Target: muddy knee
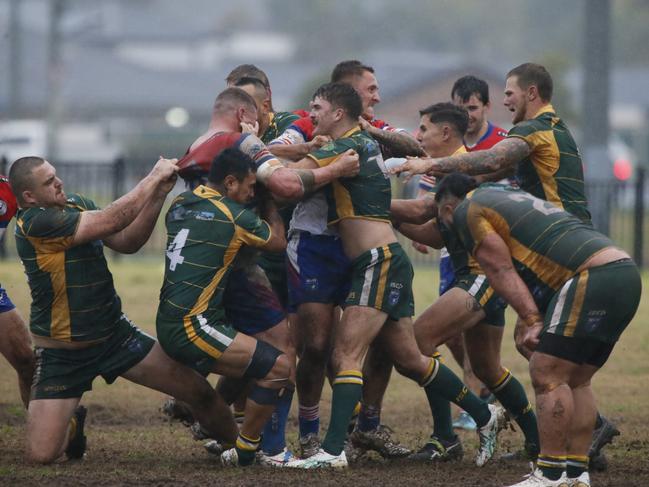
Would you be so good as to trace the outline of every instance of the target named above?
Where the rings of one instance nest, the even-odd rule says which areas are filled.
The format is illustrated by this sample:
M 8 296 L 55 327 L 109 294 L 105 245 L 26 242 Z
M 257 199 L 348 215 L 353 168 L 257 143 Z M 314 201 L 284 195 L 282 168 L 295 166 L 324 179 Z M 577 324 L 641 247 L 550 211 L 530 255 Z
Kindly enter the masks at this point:
M 43 464 L 43 465 L 52 463 L 61 456 L 61 446 L 57 444 L 56 448 L 45 446 L 40 442 L 36 442 L 38 445 L 28 442 L 27 449 L 25 454 L 26 462 L 38 464 Z

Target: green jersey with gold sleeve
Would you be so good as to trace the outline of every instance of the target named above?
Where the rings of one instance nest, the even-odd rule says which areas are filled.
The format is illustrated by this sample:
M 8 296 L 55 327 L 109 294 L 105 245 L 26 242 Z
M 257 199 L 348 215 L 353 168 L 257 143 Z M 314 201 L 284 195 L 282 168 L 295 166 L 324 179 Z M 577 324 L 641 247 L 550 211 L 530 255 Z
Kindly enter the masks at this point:
M 453 218 L 453 228 L 466 249 L 473 253 L 488 234 L 497 233 L 508 246 L 517 271 L 530 290 L 540 310 L 544 310 L 553 294 L 576 273 L 577 269 L 591 257 L 601 250 L 614 245 L 611 240 L 566 211 L 526 192 L 502 186 L 483 185 L 474 191 L 456 208 Z
M 333 181 L 326 189 L 328 205 L 328 224 L 333 224 L 345 218 L 358 218 L 385 221 L 391 221 L 389 212 L 391 197 L 391 187 L 389 178 L 386 171 L 378 143 L 359 127 L 355 127 L 341 137 L 308 155 L 321 167 L 327 166 L 349 149 L 353 149 L 358 153 L 360 165 L 360 171 L 357 176 L 349 178 L 343 178 Z
M 99 240 L 72 246 L 73 238 L 78 226 L 81 212 L 98 209 L 92 201 L 79 195 L 70 195 L 64 208 L 27 208 L 18 210 L 15 235 L 18 253 L 24 266 L 31 292 L 30 329 L 33 334 L 67 342 L 83 342 L 104 339 L 112 334 L 121 315 L 121 302 L 114 289 L 113 280 L 103 253 L 103 244 Z
M 268 144 L 282 134 L 292 123 L 300 118 L 298 115 L 290 112 L 274 112 L 269 114 L 270 118 L 270 124 L 261 136 L 260 138 L 264 144 Z
M 484 274 L 477 262 L 467 251 L 455 233 L 439 220 L 437 220 L 437 225 L 443 240 L 450 259 L 452 264 L 453 270 L 456 276 L 472 273 L 477 274 Z
M 562 119 L 556 116 L 554 108 L 549 104 L 540 109 L 534 118 L 519 123 L 509 131 L 508 136 L 524 139 L 531 148 L 531 154 L 518 163 L 516 175 L 520 188 L 539 198 L 546 200 L 574 215 L 585 222 L 590 223 L 591 217 L 587 207 L 582 161 L 576 143 Z
M 270 227 L 252 211 L 206 186 L 199 186 L 193 191 L 184 192 L 175 199 L 166 215 L 167 243 L 164 280 L 160 294 L 158 315 L 168 320 L 177 320 L 181 323 L 199 315 L 210 323 L 223 321 L 225 313 L 222 305 L 224 289 L 236 255 L 244 245 L 259 247 L 264 245 L 271 237 Z

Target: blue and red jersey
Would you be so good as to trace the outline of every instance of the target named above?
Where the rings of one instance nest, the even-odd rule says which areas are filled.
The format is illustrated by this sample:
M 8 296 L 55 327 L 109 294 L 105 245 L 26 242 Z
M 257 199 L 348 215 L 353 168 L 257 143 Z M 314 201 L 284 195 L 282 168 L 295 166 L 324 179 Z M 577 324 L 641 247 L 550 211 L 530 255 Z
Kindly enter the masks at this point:
M 0 175 L 0 237 L 2 236 L 10 221 L 16 213 L 18 208 L 17 201 L 12 191 L 7 178 Z
M 489 149 L 502 140 L 507 137 L 507 131 L 499 127 L 494 125 L 489 121 L 487 130 L 477 143 L 472 146 L 465 145 L 465 146 L 469 152 Z
M 196 178 L 204 178 L 208 174 L 213 160 L 217 156 L 224 150 L 228 148 L 232 148 L 239 149 L 253 159 L 257 167 L 275 158 L 268 150 L 261 140 L 253 134 L 237 132 L 217 132 L 198 145 L 189 149 L 185 155 L 178 161 L 179 175 L 186 180 L 192 180 Z

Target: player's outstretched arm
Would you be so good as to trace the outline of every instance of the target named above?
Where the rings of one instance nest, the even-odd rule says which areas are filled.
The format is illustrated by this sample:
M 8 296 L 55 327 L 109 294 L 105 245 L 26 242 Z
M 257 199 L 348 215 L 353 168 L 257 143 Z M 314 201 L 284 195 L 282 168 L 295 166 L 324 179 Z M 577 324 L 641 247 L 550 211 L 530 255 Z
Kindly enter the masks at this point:
M 499 142 L 491 148 L 483 151 L 470 152 L 442 158 L 412 158 L 402 165 L 394 168 L 391 173 L 398 174 L 405 172 L 412 174 L 428 174 L 440 176 L 454 172 L 460 172 L 471 175 L 493 173 L 513 166 L 526 157 L 531 153 L 531 148 L 522 138 L 510 137 Z
M 310 152 L 319 148 L 331 141 L 330 136 L 317 135 L 310 141 L 290 143 L 277 143 L 274 141 L 267 145 L 268 149 L 272 154 L 281 159 L 291 161 L 298 161 L 307 156 Z M 281 138 L 275 139 L 280 141 Z
M 177 170 L 176 159 L 171 160 L 160 158 L 150 173 L 143 179 L 128 193 L 101 210 L 81 212 L 78 225 L 72 241 L 73 246 L 96 240 L 110 240 L 110 236 L 121 231 L 132 223 L 159 190 L 161 185 L 169 184 L 170 180 L 175 180 Z
M 388 149 L 393 157 L 422 156 L 426 155 L 415 138 L 407 133 L 400 131 L 383 130 L 373 126 L 360 116 L 359 122 L 362 128 L 365 131 L 373 138 Z
M 104 243 L 110 248 L 120 253 L 131 254 L 137 252 L 149 239 L 154 229 L 167 195 L 173 188 L 178 177 L 174 175 L 167 180 L 160 183 L 152 196 L 144 206 L 142 210 L 135 219 L 124 229 L 104 239 Z
M 444 248 L 444 243 L 436 221 L 435 220 L 431 220 L 426 223 L 420 225 L 407 223 L 401 223 L 396 225 L 395 228 L 406 237 L 416 242 L 438 249 Z
M 360 169 L 358 154 L 351 149 L 341 155 L 329 165 L 320 168 L 313 159 L 307 157 L 289 167 L 277 167 L 268 172 L 263 166 L 258 169 L 257 174 L 258 179 L 263 182 L 274 195 L 291 200 L 300 199 L 336 179 L 343 177 L 351 177 L 357 175 Z
M 437 216 L 437 206 L 433 198 L 425 197 L 420 199 L 395 199 L 391 200 L 390 212 L 392 220 L 404 223 L 421 224 L 425 223 Z

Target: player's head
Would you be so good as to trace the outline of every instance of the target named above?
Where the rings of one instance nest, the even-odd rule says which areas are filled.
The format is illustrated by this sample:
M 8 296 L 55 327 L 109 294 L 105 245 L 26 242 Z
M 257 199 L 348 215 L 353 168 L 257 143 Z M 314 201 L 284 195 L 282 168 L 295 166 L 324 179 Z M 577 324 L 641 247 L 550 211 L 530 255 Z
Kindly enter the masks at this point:
M 259 80 L 264 86 L 267 92 L 271 111 L 272 111 L 272 94 L 269 80 L 265 72 L 253 64 L 243 64 L 236 67 L 230 72 L 226 78 L 227 87 L 233 87 L 237 85 L 242 78 L 253 78 Z
M 504 106 L 513 113 L 512 119 L 512 123 L 516 124 L 533 116 L 537 109 L 551 101 L 553 90 L 553 82 L 550 73 L 541 65 L 533 63 L 524 63 L 514 68 L 507 73 L 504 101 Z
M 234 87 L 226 89 L 219 94 L 215 100 L 212 114 L 212 118 L 223 121 L 226 120 L 231 124 L 234 130 L 239 130 L 241 121 L 253 125 L 257 120 L 257 109 L 255 100 L 246 92 L 240 88 Z
M 221 194 L 241 204 L 248 204 L 254 197 L 254 188 L 256 181 L 256 167 L 254 162 L 249 156 L 237 149 L 229 148 L 219 153 L 212 162 L 208 176 L 208 182 L 210 186 L 219 190 Z
M 66 202 L 66 196 L 63 190 L 63 182 L 57 177 L 55 168 L 43 158 L 35 156 L 19 158 L 11 166 L 9 174 L 9 182 L 18 202 L 21 207 L 41 207 L 64 206 Z
M 359 117 L 362 111 L 362 104 L 360 96 L 354 88 L 349 84 L 337 82 L 339 83 L 328 83 L 321 86 L 317 89 L 313 96 L 310 115 L 314 125 L 314 135 L 327 135 L 334 136 L 339 131 L 340 127 L 347 127 L 357 123 Z
M 236 82 L 235 86 L 243 90 L 251 96 L 255 101 L 257 109 L 259 126 L 259 133 L 263 134 L 269 124 L 269 115 L 272 111 L 271 106 L 271 101 L 268 95 L 268 92 L 265 86 L 259 79 L 250 77 L 243 77 Z
M 463 144 L 463 138 L 467 129 L 468 121 L 468 115 L 465 109 L 451 103 L 445 102 L 431 105 L 421 110 L 420 111 L 420 123 L 416 138 L 423 150 L 431 157 L 443 157 L 451 155 Z
M 263 70 L 252 64 L 243 64 L 236 67 L 230 72 L 226 78 L 227 87 L 235 86 L 238 81 L 242 78 L 254 78 L 260 80 L 267 88 L 270 86 L 268 77 Z
M 453 214 L 456 208 L 465 198 L 467 193 L 475 189 L 478 185 L 475 179 L 463 173 L 451 173 L 443 178 L 438 184 L 435 199 L 438 209 L 438 216 L 444 224 L 450 227 L 453 223 Z
M 362 114 L 365 119 L 370 120 L 374 118 L 374 105 L 380 103 L 379 85 L 372 67 L 365 65 L 357 60 L 349 60 L 338 63 L 334 68 L 331 75 L 331 82 L 335 83 L 339 82 L 351 84 L 361 97 L 363 110 Z
M 478 134 L 483 127 L 487 124 L 487 116 L 490 105 L 488 84 L 483 80 L 471 75 L 460 77 L 453 85 L 451 93 L 451 98 L 454 104 L 464 107 L 468 113 L 469 117 L 469 121 L 467 129 L 467 135 L 473 135 Z

